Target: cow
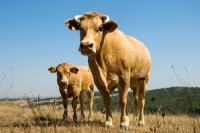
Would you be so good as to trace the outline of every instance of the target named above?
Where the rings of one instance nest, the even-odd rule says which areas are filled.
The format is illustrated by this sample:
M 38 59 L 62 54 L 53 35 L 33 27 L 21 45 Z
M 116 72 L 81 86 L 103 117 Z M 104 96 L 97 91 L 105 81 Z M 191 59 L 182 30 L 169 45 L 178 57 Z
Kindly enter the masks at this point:
M 84 108 L 84 102 L 83 93 L 86 92 L 87 92 L 88 102 L 89 109 L 89 113 L 88 120 L 91 121 L 92 121 L 92 112 L 94 93 L 94 83 L 92 74 L 89 68 L 85 66 L 79 66 L 79 67 L 72 64 L 65 63 L 61 63 L 56 67 L 51 66 L 53 67 L 48 68 L 48 71 L 51 73 L 56 73 L 57 71 L 57 85 L 58 83 L 60 93 L 62 97 L 64 109 L 63 118 L 63 120 L 68 120 L 68 114 L 67 110 L 68 102 L 68 98 L 73 98 L 72 103 L 73 110 L 74 112 L 73 116 L 73 120 L 76 124 L 77 122 L 77 114 L 76 112 L 78 98 L 80 101 L 81 115 L 81 119 L 83 120 L 85 119 Z
M 133 92 L 134 102 L 133 100 L 134 107 L 134 111 L 139 118 L 138 125 L 143 126 L 145 125 L 144 117 L 144 113 L 145 97 L 147 85 L 150 77 L 150 70 L 151 60 L 149 51 L 143 43 L 132 37 L 125 34 L 121 31 L 117 29 L 118 25 L 115 21 L 109 19 L 109 15 L 104 15 L 97 12 L 88 12 L 82 15 L 77 15 L 72 19 L 66 20 L 65 24 L 69 29 L 74 31 L 79 30 L 80 32 L 80 41 L 79 50 L 81 54 L 88 57 L 88 63 L 92 73 L 94 80 L 96 86 L 100 92 L 102 96 L 106 110 L 106 119 L 105 126 L 108 127 L 112 126 L 112 122 L 111 101 L 110 93 L 116 88 L 118 89 L 119 97 L 119 104 L 121 109 L 120 126 L 121 130 L 128 130 L 129 124 L 129 120 L 127 108 L 128 104 L 127 100 L 128 88 L 132 88 Z

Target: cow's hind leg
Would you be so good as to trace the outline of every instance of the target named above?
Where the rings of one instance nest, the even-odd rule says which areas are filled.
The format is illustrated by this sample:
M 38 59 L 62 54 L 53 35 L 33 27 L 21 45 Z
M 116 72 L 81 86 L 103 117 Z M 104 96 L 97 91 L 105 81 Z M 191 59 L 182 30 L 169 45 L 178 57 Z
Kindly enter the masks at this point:
M 138 104 L 138 89 L 139 88 L 135 87 L 130 88 L 133 90 L 133 100 L 134 98 L 133 102 L 134 110 L 134 114 L 137 118 L 138 116 L 139 109 Z
M 139 112 L 139 118 L 138 125 L 143 126 L 145 125 L 144 116 L 144 111 L 145 99 L 146 89 L 148 81 L 148 78 L 141 78 L 143 79 L 139 79 L 139 87 L 137 91 L 138 91 L 137 94 L 138 99 L 137 100 L 137 108 Z
M 128 89 L 130 85 L 130 84 L 129 80 L 126 79 L 130 79 L 129 75 L 125 75 L 121 77 L 118 88 L 119 96 L 119 104 L 121 108 L 121 113 L 120 124 L 120 128 L 123 130 L 128 130 L 129 126 L 130 118 L 129 120 L 128 113 L 128 109 L 127 111 L 128 105 L 128 99 L 127 101 L 128 95 Z

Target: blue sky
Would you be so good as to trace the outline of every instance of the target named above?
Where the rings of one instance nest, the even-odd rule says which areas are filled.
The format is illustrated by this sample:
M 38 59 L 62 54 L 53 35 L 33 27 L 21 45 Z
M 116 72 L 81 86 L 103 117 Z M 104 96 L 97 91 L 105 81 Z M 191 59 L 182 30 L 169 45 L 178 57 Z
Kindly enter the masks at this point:
M 135 37 L 146 45 L 150 52 L 152 60 L 151 71 L 151 77 L 148 86 L 148 90 L 176 86 L 181 86 L 179 81 L 171 66 L 173 65 L 180 78 L 183 85 L 200 86 L 200 7 L 200 1 L 196 0 L 191 1 L 187 0 L 154 0 L 148 1 L 130 0 L 117 2 L 104 0 L 98 1 L 91 0 L 85 1 L 73 1 L 61 0 L 57 1 L 53 0 L 36 0 L 32 1 L 22 0 L 1 0 L 0 3 L 0 98 L 11 97 L 23 97 L 25 92 L 27 96 L 60 96 L 56 80 L 56 74 L 51 74 L 46 70 L 51 66 L 55 66 L 62 62 L 68 62 L 77 65 L 88 66 L 87 57 L 83 56 L 78 52 L 79 40 L 79 32 L 70 31 L 64 24 L 67 19 L 72 18 L 76 15 L 85 13 L 89 11 L 96 11 L 102 14 L 108 15 L 110 19 L 115 21 L 119 24 L 118 28 L 126 34 Z M 188 78 L 187 73 L 184 67 L 186 68 L 189 74 L 190 78 Z

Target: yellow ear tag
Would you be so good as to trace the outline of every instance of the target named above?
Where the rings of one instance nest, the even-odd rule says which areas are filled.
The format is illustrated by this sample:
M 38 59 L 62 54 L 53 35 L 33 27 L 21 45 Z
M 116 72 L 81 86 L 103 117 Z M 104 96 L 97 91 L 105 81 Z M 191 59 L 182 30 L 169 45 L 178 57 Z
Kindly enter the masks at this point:
M 74 26 L 73 27 L 72 25 L 71 30 L 75 31 L 76 30 Z

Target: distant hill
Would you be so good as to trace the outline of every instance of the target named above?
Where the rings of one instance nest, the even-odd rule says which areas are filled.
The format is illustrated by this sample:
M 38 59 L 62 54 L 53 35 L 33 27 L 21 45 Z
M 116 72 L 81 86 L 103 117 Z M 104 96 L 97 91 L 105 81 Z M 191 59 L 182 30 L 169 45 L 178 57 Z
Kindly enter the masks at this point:
M 184 87 L 171 87 L 169 88 L 165 88 L 148 91 L 147 90 L 146 99 L 146 104 L 145 108 L 147 111 L 154 112 L 158 110 L 160 107 L 160 111 L 162 112 L 166 112 L 174 114 L 181 113 L 195 113 L 200 114 L 200 88 L 198 87 L 190 87 L 192 88 Z
M 145 99 L 146 99 L 145 109 L 145 113 L 158 113 L 181 114 L 189 113 L 189 114 L 193 113 L 200 114 L 200 87 L 189 87 L 191 88 L 185 87 L 172 87 L 168 88 L 164 88 L 151 90 L 147 90 Z M 54 104 L 54 98 L 56 102 L 55 104 L 57 105 L 61 105 L 62 103 L 61 97 L 57 97 L 55 98 L 52 97 L 48 98 L 40 98 L 39 100 L 40 104 L 39 105 L 52 105 Z M 103 101 L 99 92 L 95 92 L 94 106 L 94 110 L 97 111 L 104 109 L 104 106 Z M 120 108 L 118 104 L 118 91 L 114 91 L 111 95 L 112 103 L 112 110 L 119 110 Z M 132 92 L 131 90 L 128 94 L 129 107 L 129 111 L 133 113 L 133 99 Z M 38 98 L 33 98 L 35 99 L 30 99 L 32 103 L 33 107 L 37 107 L 38 105 Z M 10 101 L 15 101 L 20 99 L 8 99 Z M 0 101 L 5 101 L 6 99 L 0 99 Z M 87 100 L 85 100 L 85 104 L 87 104 Z M 87 106 L 84 107 L 87 109 Z
M 193 113 L 200 114 L 200 87 L 189 87 L 191 88 L 185 87 L 172 87 L 168 88 L 164 88 L 152 90 L 149 90 L 147 91 L 145 99 L 146 99 L 145 110 L 146 113 L 155 113 L 159 111 L 161 113 L 177 114 L 188 113 Z M 113 97 L 111 93 L 112 99 L 112 110 L 119 110 L 118 101 L 118 96 L 114 95 Z M 132 113 L 133 110 L 133 102 L 132 91 L 128 93 L 129 108 Z M 98 98 L 95 99 L 96 106 L 101 109 L 104 108 L 103 102 L 102 99 Z

